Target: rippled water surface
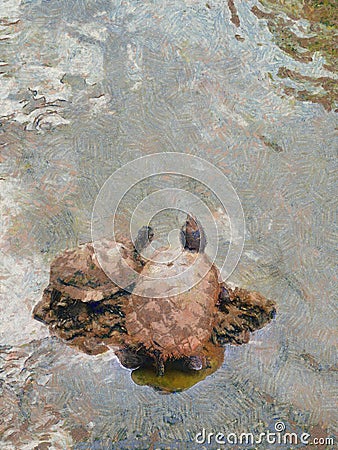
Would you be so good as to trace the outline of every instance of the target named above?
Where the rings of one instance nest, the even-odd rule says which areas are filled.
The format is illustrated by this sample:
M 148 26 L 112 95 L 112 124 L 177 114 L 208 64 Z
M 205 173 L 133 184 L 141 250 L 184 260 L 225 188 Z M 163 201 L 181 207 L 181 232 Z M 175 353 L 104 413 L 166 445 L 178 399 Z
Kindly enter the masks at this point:
M 323 88 L 324 78 L 334 80 L 333 57 L 299 41 L 307 53 L 305 59 L 280 43 L 280 32 L 272 24 L 281 16 L 296 37 L 318 32 L 310 28 L 312 15 L 295 17 L 278 8 L 270 18 L 269 2 L 243 1 L 130 1 L 8 0 L 1 3 L 1 131 L 2 263 L 0 315 L 1 389 L 0 441 L 2 449 L 166 449 L 204 448 L 193 439 L 204 427 L 209 432 L 257 433 L 273 430 L 276 421 L 283 421 L 288 431 L 320 437 L 333 436 L 336 429 L 336 405 L 334 390 L 336 380 L 334 238 L 336 124 L 330 80 Z M 49 263 L 58 251 L 90 239 L 91 210 L 100 188 L 111 172 L 137 157 L 170 150 L 204 157 L 224 172 L 240 196 L 246 222 L 246 240 L 242 256 L 229 281 L 274 299 L 279 307 L 276 320 L 255 334 L 247 346 L 226 348 L 224 363 L 218 371 L 185 392 L 165 395 L 149 387 L 134 384 L 128 371 L 120 367 L 112 351 L 95 357 L 82 354 L 49 334 L 47 328 L 32 319 L 31 312 L 48 281 Z M 129 194 L 121 207 L 120 226 L 123 231 L 137 195 Z M 158 230 L 168 230 L 164 218 L 157 218 Z M 192 191 L 203 197 L 203 189 L 190 185 Z M 153 183 L 144 186 L 145 195 L 155 187 Z M 258 447 L 271 449 L 271 443 Z M 204 447 L 217 448 L 213 443 Z

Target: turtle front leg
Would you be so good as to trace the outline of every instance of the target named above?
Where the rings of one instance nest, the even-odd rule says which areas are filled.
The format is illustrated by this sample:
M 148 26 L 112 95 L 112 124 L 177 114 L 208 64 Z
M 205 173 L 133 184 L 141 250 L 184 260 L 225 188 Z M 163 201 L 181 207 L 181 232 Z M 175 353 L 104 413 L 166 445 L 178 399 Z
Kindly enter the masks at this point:
M 158 350 L 155 350 L 154 353 L 155 369 L 158 377 L 159 376 L 163 376 L 165 371 L 165 366 L 163 358 Z
M 223 283 L 217 305 L 217 310 L 215 320 L 215 325 L 212 338 L 215 343 L 222 344 L 231 343 L 239 345 L 248 342 L 250 335 L 249 333 L 261 328 L 271 321 L 275 316 L 276 311 L 274 302 L 267 299 L 257 292 L 252 292 L 239 288 L 231 289 Z

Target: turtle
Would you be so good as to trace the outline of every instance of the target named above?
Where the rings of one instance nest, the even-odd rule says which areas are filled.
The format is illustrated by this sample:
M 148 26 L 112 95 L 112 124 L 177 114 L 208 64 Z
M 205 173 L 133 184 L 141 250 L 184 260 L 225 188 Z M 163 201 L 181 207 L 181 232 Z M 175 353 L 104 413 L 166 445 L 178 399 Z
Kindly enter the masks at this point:
M 134 243 L 129 238 L 119 237 L 117 241 L 105 238 L 93 243 L 85 243 L 71 249 L 65 250 L 54 259 L 51 264 L 49 285 L 44 290 L 42 299 L 35 307 L 33 311 L 34 318 L 48 325 L 53 333 L 68 341 L 71 345 L 75 345 L 87 353 L 96 354 L 108 350 L 102 339 L 115 341 L 113 336 L 123 334 L 124 330 L 121 320 L 124 316 L 120 306 L 119 298 L 128 295 L 128 291 L 132 286 L 131 272 L 126 270 L 127 266 L 139 274 L 145 263 L 140 252 L 152 241 L 154 234 L 152 228 L 144 225 L 139 231 Z M 99 249 L 100 256 L 107 259 L 109 269 L 119 281 L 119 286 L 105 273 L 101 267 L 95 252 Z
M 238 345 L 249 342 L 250 332 L 262 327 L 274 318 L 276 312 L 275 303 L 256 292 L 251 292 L 241 288 L 232 288 L 222 281 L 217 266 L 211 262 L 206 252 L 207 241 L 204 230 L 196 217 L 189 213 L 180 233 L 180 249 L 163 247 L 156 250 L 147 261 L 140 255 L 140 251 L 153 239 L 154 233 L 150 227 L 142 227 L 134 246 L 128 239 L 124 239 L 122 256 L 116 257 L 116 253 L 111 253 L 114 271 L 119 271 L 121 257 L 127 260 L 140 275 L 132 287 L 125 281 L 124 289 L 116 286 L 102 271 L 95 259 L 93 246 L 89 244 L 75 250 L 65 252 L 52 263 L 50 283 L 44 292 L 43 298 L 34 311 L 34 317 L 47 323 L 58 336 L 88 353 L 100 353 L 112 346 L 123 367 L 131 369 L 153 366 L 158 376 L 162 376 L 169 362 L 179 363 L 182 370 L 197 371 L 209 367 L 208 355 L 211 346 L 221 347 L 228 343 Z M 109 247 L 109 240 L 102 245 Z
M 199 370 L 209 367 L 205 349 L 210 340 L 218 347 L 228 343 L 240 345 L 249 341 L 250 332 L 262 327 L 274 317 L 276 311 L 274 302 L 266 299 L 257 292 L 252 292 L 239 288 L 232 289 L 221 280 L 219 270 L 210 260 L 205 251 L 207 243 L 205 233 L 198 220 L 189 213 L 180 233 L 182 250 L 178 257 L 176 249 L 162 248 L 156 251 L 142 269 L 141 275 L 128 299 L 125 309 L 125 319 L 124 324 L 126 331 L 124 338 L 125 348 L 117 354 L 124 365 L 132 369 L 143 361 L 153 361 L 159 376 L 164 374 L 166 362 L 180 360 L 184 366 L 190 370 Z M 173 276 L 181 274 L 178 282 L 190 288 L 181 290 Z M 193 271 L 187 271 L 193 265 Z

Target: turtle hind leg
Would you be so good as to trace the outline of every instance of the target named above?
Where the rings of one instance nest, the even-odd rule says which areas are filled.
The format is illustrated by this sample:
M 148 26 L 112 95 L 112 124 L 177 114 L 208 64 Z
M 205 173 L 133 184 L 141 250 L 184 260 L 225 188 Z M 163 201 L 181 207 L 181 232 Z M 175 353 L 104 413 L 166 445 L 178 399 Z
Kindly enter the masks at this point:
M 217 305 L 217 309 L 214 331 L 212 336 L 213 340 L 220 344 L 231 343 L 238 345 L 249 342 L 249 333 L 263 327 L 274 318 L 276 311 L 274 302 L 265 298 L 260 294 L 256 292 L 251 292 L 244 289 L 236 288 L 232 290 L 223 283 Z
M 123 348 L 121 348 L 115 351 L 115 355 L 116 355 L 120 362 L 125 368 L 132 369 L 136 369 L 141 366 L 143 366 L 145 362 L 145 358 L 140 354 L 127 347 Z
M 211 367 L 209 359 L 205 356 L 195 355 L 196 356 L 185 357 L 183 362 L 185 367 L 187 370 L 198 371 L 209 368 Z

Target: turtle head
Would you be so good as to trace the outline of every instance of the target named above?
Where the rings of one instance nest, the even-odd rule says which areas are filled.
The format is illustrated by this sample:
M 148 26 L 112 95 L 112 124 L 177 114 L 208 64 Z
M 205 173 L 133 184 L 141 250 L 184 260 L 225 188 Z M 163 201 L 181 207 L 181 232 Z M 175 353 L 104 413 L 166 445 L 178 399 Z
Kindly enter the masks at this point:
M 181 230 L 181 242 L 184 248 L 191 251 L 200 253 L 204 252 L 206 245 L 206 239 L 204 231 L 202 227 L 198 221 L 190 212 L 187 216 L 186 221 Z
M 139 254 L 143 249 L 147 247 L 149 243 L 153 240 L 154 234 L 153 229 L 149 226 L 143 226 L 138 232 L 137 236 L 134 243 L 135 251 Z

